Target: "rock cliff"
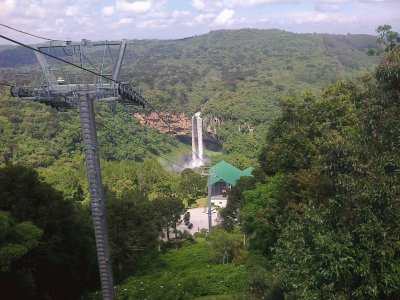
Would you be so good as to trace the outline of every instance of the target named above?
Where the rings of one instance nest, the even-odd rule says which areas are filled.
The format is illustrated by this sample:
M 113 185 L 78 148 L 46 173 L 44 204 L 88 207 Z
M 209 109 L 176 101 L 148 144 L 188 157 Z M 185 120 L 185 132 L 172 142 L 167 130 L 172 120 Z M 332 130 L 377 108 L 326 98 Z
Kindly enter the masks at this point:
M 159 116 L 156 112 L 152 112 L 148 115 L 136 113 L 132 116 L 139 121 L 142 125 L 155 128 L 159 131 L 163 133 L 172 134 L 179 136 L 184 136 L 188 137 L 191 136 L 191 118 L 183 114 L 175 115 L 171 113 L 167 112 L 161 112 Z M 217 128 L 219 125 L 219 120 L 214 120 L 215 118 L 209 121 L 207 117 L 203 119 L 203 138 L 211 141 L 218 142 L 219 140 L 217 133 Z M 165 122 L 162 120 L 164 118 Z M 169 126 L 166 124 L 168 122 Z

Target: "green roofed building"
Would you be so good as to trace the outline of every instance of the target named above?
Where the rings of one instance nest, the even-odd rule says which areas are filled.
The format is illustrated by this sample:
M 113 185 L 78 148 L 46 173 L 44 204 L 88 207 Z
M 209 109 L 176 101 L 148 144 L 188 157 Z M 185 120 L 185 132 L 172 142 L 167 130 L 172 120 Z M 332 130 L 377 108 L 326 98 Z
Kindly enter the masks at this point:
M 227 203 L 227 194 L 228 190 L 235 186 L 238 179 L 243 176 L 252 176 L 251 172 L 254 168 L 250 167 L 244 170 L 243 171 L 230 164 L 225 161 L 221 161 L 210 168 L 210 174 L 212 174 L 210 178 L 211 190 L 211 203 L 216 206 L 225 207 Z

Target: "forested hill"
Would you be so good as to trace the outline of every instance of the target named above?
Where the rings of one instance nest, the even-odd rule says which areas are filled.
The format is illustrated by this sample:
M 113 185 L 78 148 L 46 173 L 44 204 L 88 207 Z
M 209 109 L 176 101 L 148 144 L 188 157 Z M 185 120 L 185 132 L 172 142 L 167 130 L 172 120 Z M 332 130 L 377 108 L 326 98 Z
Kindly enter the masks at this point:
M 340 79 L 354 78 L 373 69 L 378 61 L 378 57 L 366 55 L 368 49 L 380 47 L 376 44 L 376 36 L 361 35 L 296 34 L 280 30 L 241 29 L 243 30 L 224 30 L 214 31 L 204 35 L 177 40 L 138 40 L 128 47 L 120 79 L 140 83 L 143 96 L 159 110 L 190 115 L 201 109 L 206 117 L 218 117 L 222 125 L 218 132 L 224 144 L 225 154 L 243 157 L 245 152 L 252 148 L 250 155 L 255 156 L 257 146 L 263 138 L 263 131 L 259 130 L 269 124 L 278 114 L 278 100 L 289 93 L 303 91 L 309 89 L 316 91 L 321 87 Z M 31 51 L 18 47 L 7 47 L 0 48 L 0 77 L 11 82 L 16 72 L 36 70 L 40 74 L 41 72 Z M 245 129 L 239 136 L 236 131 L 239 126 L 254 129 L 255 137 L 249 137 Z M 90 58 L 94 63 L 99 62 L 102 50 L 90 53 Z M 105 135 L 116 135 L 111 132 Z M 245 161 L 244 166 L 250 162 Z
M 129 47 L 124 59 L 124 65 L 122 75 L 123 79 L 132 80 L 141 84 L 146 98 L 162 110 L 190 114 L 202 108 L 207 112 L 225 119 L 231 119 L 250 122 L 254 124 L 270 120 L 271 115 L 275 114 L 274 105 L 276 98 L 283 93 L 291 91 L 300 91 L 306 88 L 315 88 L 338 80 L 352 77 L 370 70 L 376 64 L 377 59 L 366 54 L 367 49 L 377 48 L 376 36 L 362 35 L 296 34 L 280 30 L 241 29 L 212 31 L 208 34 L 177 40 L 139 40 Z M 24 49 L 8 49 L 0 51 L 0 68 L 18 67 L 36 63 L 35 55 Z M 100 49 L 98 55 L 103 54 Z
M 344 78 L 348 78 L 371 69 L 377 62 L 376 58 L 366 55 L 367 49 L 376 47 L 376 37 L 364 35 L 350 35 L 344 36 L 308 34 L 296 34 L 278 30 L 262 30 L 249 29 L 233 31 L 229 30 L 215 31 L 205 35 L 174 41 L 143 41 L 136 44 L 126 57 L 126 73 L 142 84 L 146 84 L 146 89 L 152 91 L 156 95 L 149 95 L 158 106 L 167 110 L 192 113 L 203 107 L 206 112 L 223 118 L 250 122 L 254 124 L 270 120 L 271 116 L 275 115 L 274 104 L 277 98 L 283 93 L 321 86 Z

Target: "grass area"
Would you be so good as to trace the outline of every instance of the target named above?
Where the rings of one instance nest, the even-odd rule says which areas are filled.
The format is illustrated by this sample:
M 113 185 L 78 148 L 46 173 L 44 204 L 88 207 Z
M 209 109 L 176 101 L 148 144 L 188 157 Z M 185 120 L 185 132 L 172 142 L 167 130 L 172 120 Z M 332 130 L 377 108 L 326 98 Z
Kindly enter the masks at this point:
M 202 299 L 237 299 L 233 295 L 242 293 L 244 289 L 245 275 L 245 267 L 233 264 L 217 265 L 211 263 L 209 257 L 210 246 L 204 238 L 197 238 L 193 243 L 188 242 L 179 249 L 171 249 L 166 253 L 157 256 L 143 273 L 142 275 L 135 275 L 130 277 L 122 284 L 115 287 L 117 299 L 160 299 L 165 300 L 194 299 L 205 296 L 211 296 L 215 298 L 199 298 Z M 96 295 L 92 294 L 94 299 L 101 299 Z
M 248 297 L 241 295 L 219 295 L 217 296 L 205 296 L 197 298 L 194 299 L 196 300 L 239 300 L 248 299 Z
M 208 205 L 207 198 L 200 198 L 196 200 L 197 207 L 207 207 Z
M 206 149 L 205 148 L 205 152 L 206 156 L 212 157 L 211 158 L 222 154 L 224 152 L 220 151 L 214 151 Z

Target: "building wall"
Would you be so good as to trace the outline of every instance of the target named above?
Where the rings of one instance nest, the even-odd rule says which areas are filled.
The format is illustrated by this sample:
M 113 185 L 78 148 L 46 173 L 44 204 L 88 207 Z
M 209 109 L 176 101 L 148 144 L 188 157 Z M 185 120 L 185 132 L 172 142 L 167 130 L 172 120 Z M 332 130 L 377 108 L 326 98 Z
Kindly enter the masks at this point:
M 215 197 L 211 197 L 211 202 L 212 206 L 217 206 L 223 208 L 225 208 L 226 207 L 228 198 L 227 197 L 223 197 L 217 196 Z

